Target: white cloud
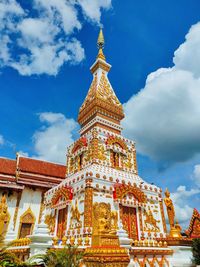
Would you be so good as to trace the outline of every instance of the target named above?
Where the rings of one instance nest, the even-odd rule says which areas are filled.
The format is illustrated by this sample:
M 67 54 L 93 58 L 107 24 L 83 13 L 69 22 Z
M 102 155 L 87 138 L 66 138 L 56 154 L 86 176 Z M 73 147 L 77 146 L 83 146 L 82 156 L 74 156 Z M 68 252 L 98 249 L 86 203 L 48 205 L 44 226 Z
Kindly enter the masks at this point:
M 41 159 L 44 159 L 48 161 L 63 163 L 66 164 L 66 158 L 67 146 L 71 144 L 74 140 L 73 139 L 73 132 L 78 129 L 78 124 L 72 119 L 67 119 L 64 115 L 60 113 L 44 112 L 39 115 L 39 118 L 42 124 L 41 130 L 36 131 L 33 137 L 34 145 L 34 149 L 36 154 L 34 157 Z
M 1 134 L 0 136 L 0 145 L 3 145 L 5 142 L 4 138 Z
M 78 2 L 82 8 L 84 13 L 86 17 L 95 22 L 98 21 L 96 22 L 100 23 L 101 14 L 101 10 L 102 8 L 109 9 L 111 6 L 111 0 L 78 0 Z
M 173 60 L 175 65 L 171 68 L 162 68 L 150 74 L 147 78 L 145 87 L 136 95 L 132 96 L 124 106 L 126 117 L 123 123 L 125 130 L 125 134 L 130 138 L 135 140 L 139 152 L 150 157 L 155 160 L 171 164 L 170 163 L 185 161 L 200 153 L 200 104 L 200 23 L 192 27 L 186 36 L 186 40 L 175 52 Z
M 200 188 L 200 164 L 198 164 L 194 166 L 194 170 L 193 173 L 192 178 L 197 186 Z
M 0 67 L 4 67 L 8 66 L 14 68 L 22 75 L 42 74 L 55 75 L 57 74 L 61 66 L 67 62 L 74 64 L 81 62 L 85 57 L 83 48 L 80 42 L 76 37 L 77 31 L 80 30 L 84 21 L 79 21 L 81 10 L 92 22 L 99 23 L 102 9 L 108 9 L 111 5 L 111 0 L 85 1 L 50 0 L 33 0 L 32 4 L 32 8 L 25 11 L 16 0 L 3 0 L 0 4 Z

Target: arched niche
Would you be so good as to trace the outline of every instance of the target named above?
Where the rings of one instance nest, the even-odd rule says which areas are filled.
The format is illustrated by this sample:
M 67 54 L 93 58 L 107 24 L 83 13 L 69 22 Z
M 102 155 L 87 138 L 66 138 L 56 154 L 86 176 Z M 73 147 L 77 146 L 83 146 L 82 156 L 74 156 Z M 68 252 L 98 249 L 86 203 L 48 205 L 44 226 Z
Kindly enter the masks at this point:
M 29 235 L 31 235 L 34 227 L 35 221 L 35 216 L 32 211 L 30 207 L 20 216 L 20 223 L 19 227 L 18 238 L 24 238 Z

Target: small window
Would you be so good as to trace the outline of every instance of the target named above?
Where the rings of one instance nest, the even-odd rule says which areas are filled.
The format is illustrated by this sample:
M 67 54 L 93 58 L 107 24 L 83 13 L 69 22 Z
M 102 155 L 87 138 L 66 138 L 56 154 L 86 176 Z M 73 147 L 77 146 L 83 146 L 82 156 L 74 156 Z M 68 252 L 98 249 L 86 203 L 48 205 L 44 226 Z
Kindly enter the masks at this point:
M 30 223 L 22 223 L 21 226 L 19 238 L 25 238 L 26 236 L 31 234 L 32 224 Z

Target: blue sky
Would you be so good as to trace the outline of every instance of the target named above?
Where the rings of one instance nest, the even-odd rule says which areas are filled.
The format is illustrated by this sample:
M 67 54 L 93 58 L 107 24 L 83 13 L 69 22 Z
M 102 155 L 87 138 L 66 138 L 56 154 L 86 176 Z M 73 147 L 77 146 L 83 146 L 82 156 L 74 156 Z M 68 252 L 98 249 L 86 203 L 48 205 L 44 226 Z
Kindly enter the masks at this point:
M 110 0 L 78 1 L 52 0 L 51 1 L 39 0 L 26 1 L 22 0 L 1 0 L 0 5 L 0 121 L 0 156 L 14 158 L 17 150 L 31 157 L 41 158 L 52 161 L 65 162 L 65 147 L 78 137 L 77 132 L 78 126 L 76 122 L 78 110 L 86 94 L 92 79 L 89 69 L 95 59 L 97 53 L 96 42 L 100 24 L 103 24 L 106 44 L 105 49 L 106 60 L 113 66 L 108 76 L 117 95 L 125 108 L 126 118 L 123 123 L 125 135 L 136 141 L 138 156 L 139 174 L 149 182 L 153 182 L 164 189 L 168 187 L 171 191 L 181 223 L 185 228 L 191 215 L 193 207 L 199 208 L 200 193 L 200 111 L 199 107 L 200 93 L 199 81 L 200 73 L 200 14 L 200 0 L 154 1 L 145 0 L 123 1 Z

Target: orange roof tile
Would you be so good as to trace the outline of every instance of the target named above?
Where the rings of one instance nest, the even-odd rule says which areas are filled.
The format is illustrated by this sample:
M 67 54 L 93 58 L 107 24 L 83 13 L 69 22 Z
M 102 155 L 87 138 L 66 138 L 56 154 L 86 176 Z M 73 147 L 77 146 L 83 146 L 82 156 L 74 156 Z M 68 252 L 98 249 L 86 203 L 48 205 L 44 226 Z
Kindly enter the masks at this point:
M 13 160 L 4 158 L 0 158 L 0 173 L 5 174 L 15 175 L 16 167 L 16 160 Z
M 25 172 L 43 175 L 56 177 L 65 179 L 66 168 L 64 165 L 53 163 L 48 162 L 34 159 L 28 158 L 20 157 L 18 167 L 20 171 Z

